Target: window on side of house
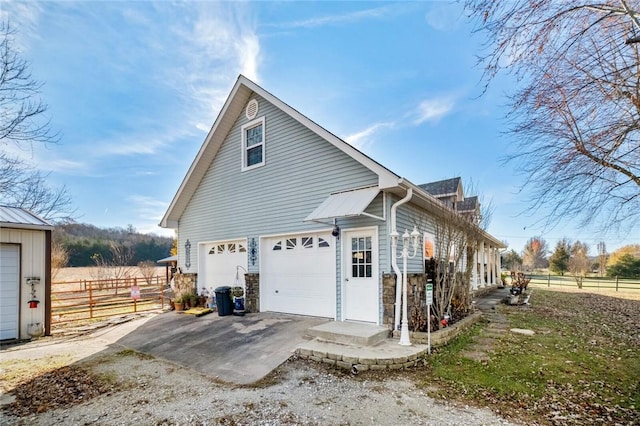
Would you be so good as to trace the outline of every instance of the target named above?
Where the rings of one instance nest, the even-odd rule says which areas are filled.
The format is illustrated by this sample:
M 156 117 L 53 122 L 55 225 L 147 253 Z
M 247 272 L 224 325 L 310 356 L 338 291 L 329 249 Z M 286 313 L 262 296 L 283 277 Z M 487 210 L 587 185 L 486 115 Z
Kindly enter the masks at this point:
M 242 126 L 242 170 L 247 170 L 262 166 L 265 164 L 265 118 L 261 117 Z

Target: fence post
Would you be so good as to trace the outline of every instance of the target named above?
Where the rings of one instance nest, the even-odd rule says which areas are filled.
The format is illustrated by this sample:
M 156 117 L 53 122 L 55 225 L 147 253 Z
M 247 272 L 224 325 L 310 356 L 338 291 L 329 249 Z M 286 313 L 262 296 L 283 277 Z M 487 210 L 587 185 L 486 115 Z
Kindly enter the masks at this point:
M 618 291 L 619 283 L 619 278 L 620 277 L 616 276 L 616 292 Z
M 156 280 L 157 284 L 159 287 L 160 292 L 161 310 L 164 310 L 164 283 L 160 280 L 159 276 L 156 276 Z
M 548 287 L 550 287 L 550 272 L 548 275 Z
M 134 299 L 134 313 L 137 313 L 137 299 Z M 133 286 L 137 286 L 137 277 L 134 277 L 133 280 Z
M 89 300 L 90 314 L 90 318 L 93 318 L 93 308 L 92 289 L 92 281 L 90 281 L 89 284 Z M 86 286 L 86 281 L 85 284 Z

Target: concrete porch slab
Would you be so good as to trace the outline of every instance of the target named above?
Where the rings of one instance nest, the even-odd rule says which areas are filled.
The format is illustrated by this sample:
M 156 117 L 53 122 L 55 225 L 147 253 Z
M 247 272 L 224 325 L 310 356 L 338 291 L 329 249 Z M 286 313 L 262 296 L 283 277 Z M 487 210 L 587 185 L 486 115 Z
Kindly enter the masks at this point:
M 389 332 L 388 328 L 372 324 L 352 322 L 337 321 L 333 321 L 309 328 L 306 332 L 307 336 L 323 341 L 349 345 L 366 346 L 374 346 L 385 340 L 389 336 Z

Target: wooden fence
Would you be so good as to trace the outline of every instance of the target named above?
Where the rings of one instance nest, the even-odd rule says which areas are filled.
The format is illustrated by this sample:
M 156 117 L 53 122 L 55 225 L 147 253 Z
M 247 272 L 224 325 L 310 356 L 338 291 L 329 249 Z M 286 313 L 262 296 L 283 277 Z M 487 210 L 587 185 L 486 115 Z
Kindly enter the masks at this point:
M 69 281 L 52 283 L 51 302 L 51 322 L 52 326 L 73 322 L 83 322 L 140 312 L 161 310 L 168 306 L 168 297 L 164 295 L 168 288 L 165 277 L 156 276 L 147 281 L 143 278 L 131 278 Z
M 616 277 L 585 277 L 583 280 L 582 287 L 585 288 L 611 289 L 616 291 L 627 290 L 640 290 L 640 280 L 628 279 L 624 279 Z M 578 287 L 574 277 L 569 275 L 561 276 L 546 274 L 547 275 L 526 274 L 532 278 L 530 284 L 531 285 L 542 286 L 563 286 Z

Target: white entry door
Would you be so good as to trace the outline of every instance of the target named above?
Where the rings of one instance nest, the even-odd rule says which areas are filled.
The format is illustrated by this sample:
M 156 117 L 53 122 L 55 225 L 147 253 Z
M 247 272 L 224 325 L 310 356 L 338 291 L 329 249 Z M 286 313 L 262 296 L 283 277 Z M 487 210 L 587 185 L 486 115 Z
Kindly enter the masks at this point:
M 346 320 L 370 322 L 378 323 L 379 291 L 378 262 L 378 249 L 377 234 L 375 229 L 345 231 L 343 242 L 344 278 L 344 314 Z
M 0 340 L 9 339 L 17 339 L 19 334 L 18 332 L 19 312 L 19 292 L 20 250 L 18 245 L 1 244 L 0 250 Z

